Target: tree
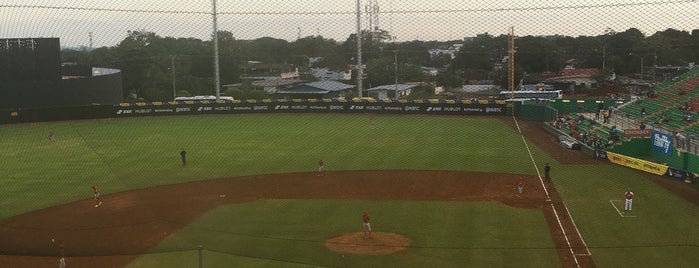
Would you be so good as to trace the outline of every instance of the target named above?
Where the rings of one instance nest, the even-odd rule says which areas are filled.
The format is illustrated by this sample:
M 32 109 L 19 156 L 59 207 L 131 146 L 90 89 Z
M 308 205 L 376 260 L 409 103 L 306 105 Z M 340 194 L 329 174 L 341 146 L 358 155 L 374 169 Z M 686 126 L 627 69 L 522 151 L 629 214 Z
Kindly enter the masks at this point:
M 526 36 L 517 39 L 516 45 L 515 64 L 521 66 L 528 73 L 537 73 L 554 70 L 555 71 L 559 70 L 565 61 L 563 58 L 563 53 L 558 45 L 548 39 L 541 37 Z

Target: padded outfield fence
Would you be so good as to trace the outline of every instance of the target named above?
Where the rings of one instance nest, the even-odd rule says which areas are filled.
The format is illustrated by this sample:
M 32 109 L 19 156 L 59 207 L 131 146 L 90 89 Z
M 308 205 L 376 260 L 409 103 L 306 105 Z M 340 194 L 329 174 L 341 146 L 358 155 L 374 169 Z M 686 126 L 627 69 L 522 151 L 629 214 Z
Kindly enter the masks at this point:
M 0 112 L 0 123 L 19 123 L 84 119 L 117 118 L 141 116 L 220 114 L 271 113 L 365 113 L 388 114 L 462 115 L 506 115 L 510 110 L 504 101 L 482 101 L 474 102 L 468 101 L 458 102 L 451 100 L 424 100 L 389 102 L 383 101 L 375 102 L 363 101 L 311 100 L 284 101 L 260 100 L 233 101 L 227 100 L 218 100 L 216 101 L 187 101 L 123 103 L 116 105 L 99 105 L 75 107 L 53 108 L 42 108 L 7 110 Z

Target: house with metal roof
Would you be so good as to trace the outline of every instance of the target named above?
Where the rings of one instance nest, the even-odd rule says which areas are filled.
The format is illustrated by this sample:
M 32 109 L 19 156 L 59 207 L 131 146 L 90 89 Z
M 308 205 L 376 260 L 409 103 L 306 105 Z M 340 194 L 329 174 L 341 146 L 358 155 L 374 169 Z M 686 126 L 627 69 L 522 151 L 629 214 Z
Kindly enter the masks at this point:
M 343 96 L 356 86 L 352 85 L 346 84 L 340 82 L 328 80 L 323 80 L 299 85 L 281 90 L 278 90 L 275 95 L 279 98 L 290 100 L 291 99 L 310 99 L 335 98 Z
M 415 85 L 402 84 L 393 84 L 389 85 L 383 85 L 367 89 L 368 95 L 369 96 L 379 100 L 388 99 L 397 99 L 406 96 L 410 95 Z

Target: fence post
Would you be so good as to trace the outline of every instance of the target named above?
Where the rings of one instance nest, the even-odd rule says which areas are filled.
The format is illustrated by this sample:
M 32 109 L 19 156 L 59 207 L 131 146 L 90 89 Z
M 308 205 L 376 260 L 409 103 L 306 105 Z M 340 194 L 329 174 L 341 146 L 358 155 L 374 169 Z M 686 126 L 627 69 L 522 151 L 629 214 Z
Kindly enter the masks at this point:
M 203 268 L 203 258 L 202 251 L 203 247 L 202 245 L 198 245 L 198 258 L 199 266 L 197 267 L 202 268 Z

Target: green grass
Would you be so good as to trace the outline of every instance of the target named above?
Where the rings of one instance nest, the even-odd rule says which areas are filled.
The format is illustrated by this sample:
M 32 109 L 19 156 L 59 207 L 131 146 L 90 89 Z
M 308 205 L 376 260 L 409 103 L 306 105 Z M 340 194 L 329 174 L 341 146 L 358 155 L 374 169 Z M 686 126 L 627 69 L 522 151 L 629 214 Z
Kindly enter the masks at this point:
M 2 195 L 0 219 L 51 205 L 91 197 L 90 185 L 94 183 L 106 194 L 151 186 L 206 179 L 265 173 L 277 173 L 315 170 L 318 159 L 325 159 L 326 170 L 409 169 L 498 171 L 520 173 L 534 173 L 533 167 L 527 161 L 526 150 L 511 128 L 498 121 L 455 117 L 379 117 L 375 126 L 370 126 L 368 116 L 320 115 L 288 115 L 274 116 L 253 115 L 245 116 L 175 117 L 73 122 L 0 127 L 0 157 L 5 160 L 0 166 L 4 171 L 3 179 L 9 186 L 0 190 Z M 183 147 L 188 153 L 188 166 L 181 167 L 179 152 Z M 57 132 L 57 141 L 49 143 L 47 137 L 49 131 Z
M 3 186 L 0 190 L 0 219 L 67 202 L 92 198 L 90 184 L 95 184 L 106 194 L 165 184 L 254 174 L 313 171 L 319 158 L 325 160 L 327 170 L 362 170 L 407 169 L 491 171 L 508 173 L 537 174 L 520 136 L 503 122 L 489 118 L 417 116 L 378 116 L 376 126 L 371 126 L 367 115 L 290 115 L 258 115 L 158 117 L 112 120 L 99 120 L 0 126 L 0 166 Z M 206 262 L 238 264 L 242 267 L 304 267 L 307 262 L 316 265 L 363 266 L 374 264 L 412 263 L 439 266 L 466 264 L 470 266 L 547 266 L 539 262 L 555 255 L 535 251 L 534 256 L 520 255 L 521 249 L 504 253 L 484 246 L 466 251 L 436 248 L 411 248 L 406 253 L 390 257 L 359 257 L 342 260 L 331 253 L 320 254 L 320 249 L 300 253 L 293 245 L 314 246 L 309 242 L 287 242 L 277 244 L 261 238 L 255 252 L 233 247 L 253 243 L 255 239 L 234 236 L 240 229 L 230 230 L 223 227 L 236 218 L 232 213 L 245 213 L 272 221 L 255 209 L 268 209 L 289 218 L 284 220 L 293 223 L 306 219 L 318 221 L 322 230 L 289 224 L 284 232 L 272 233 L 273 237 L 288 237 L 317 242 L 332 233 L 356 229 L 355 218 L 332 223 L 317 214 L 301 215 L 282 213 L 286 209 L 312 208 L 332 219 L 356 213 L 356 206 L 370 206 L 391 217 L 377 218 L 376 227 L 397 232 L 407 224 L 412 228 L 428 226 L 409 235 L 422 245 L 454 245 L 464 247 L 476 242 L 505 247 L 528 246 L 500 240 L 511 234 L 505 229 L 469 231 L 482 225 L 506 226 L 519 224 L 519 214 L 530 211 L 508 210 L 503 215 L 473 210 L 468 203 L 430 202 L 380 202 L 358 201 L 347 207 L 330 206 L 344 201 L 273 200 L 221 207 L 135 262 L 134 267 L 168 267 L 174 264 L 191 267 L 196 265 L 196 243 L 206 244 Z M 562 165 L 530 143 L 533 157 L 540 169 L 545 162 L 552 163 L 554 182 L 569 208 L 599 267 L 692 267 L 699 262 L 699 209 L 627 168 L 611 164 L 597 165 Z M 627 186 L 636 193 L 634 218 L 621 218 L 608 201 L 621 198 Z M 255 219 L 246 222 L 236 222 L 236 227 L 245 230 L 244 234 L 256 234 Z M 191 231 L 206 227 L 215 229 L 202 231 L 203 241 L 192 240 Z M 188 151 L 188 165 L 182 168 L 178 153 L 182 147 Z M 57 140 L 49 144 L 47 136 L 50 131 L 57 132 Z M 232 232 L 221 239 L 212 235 L 215 231 Z M 460 214 L 461 210 L 482 214 L 478 218 Z M 526 224 L 544 220 L 527 220 Z M 444 241 L 429 240 L 447 237 Z M 560 265 L 554 258 L 552 266 Z
M 517 267 L 521 265 L 532 267 L 559 267 L 558 258 L 541 211 L 515 208 L 492 202 L 444 202 L 388 201 L 383 202 L 336 200 L 263 200 L 250 203 L 224 206 L 212 211 L 167 240 L 154 250 L 155 255 L 145 255 L 128 267 L 150 267 L 163 264 L 158 252 L 169 252 L 185 249 L 196 249 L 198 245 L 204 245 L 204 254 L 207 267 L 239 266 L 244 267 L 295 267 L 300 265 L 342 267 L 483 267 L 487 266 L 504 267 Z M 324 240 L 344 233 L 361 231 L 360 215 L 363 209 L 370 209 L 372 217 L 372 226 L 375 231 L 393 232 L 409 237 L 412 243 L 406 251 L 392 255 L 357 255 L 332 252 L 323 246 Z M 169 267 L 191 267 L 191 259 L 187 264 L 174 261 L 165 264 Z M 515 220 L 518 224 L 504 224 Z

